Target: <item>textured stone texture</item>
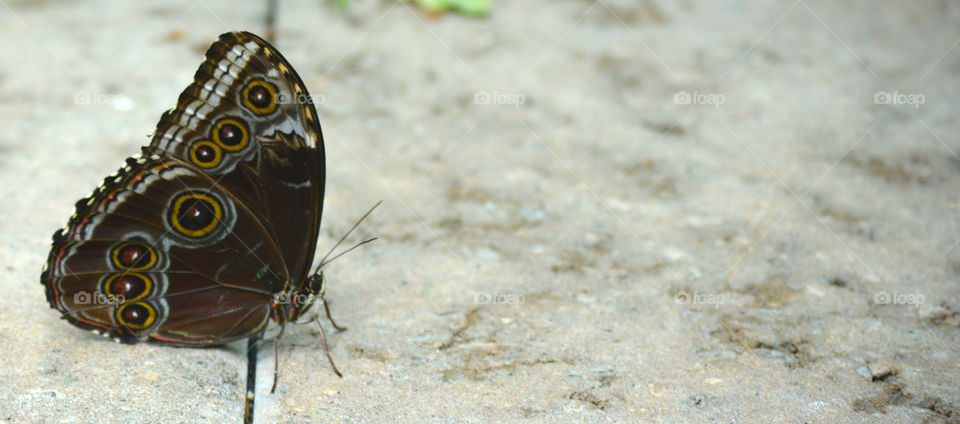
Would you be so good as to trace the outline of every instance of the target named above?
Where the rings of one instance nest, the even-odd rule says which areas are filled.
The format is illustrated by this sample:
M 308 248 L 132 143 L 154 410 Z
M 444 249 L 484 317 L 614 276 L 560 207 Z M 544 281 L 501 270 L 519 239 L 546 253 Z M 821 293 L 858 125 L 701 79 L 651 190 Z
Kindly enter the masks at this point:
M 281 5 L 277 45 L 317 96 L 327 148 L 328 182 L 319 256 L 374 202 L 385 201 L 351 241 L 370 234 L 381 238 L 328 266 L 329 298 L 336 319 L 350 330 L 328 334 L 332 354 L 345 377 L 336 379 L 326 362 L 313 324 L 289 327 L 280 345 L 281 374 L 277 393 L 271 396 L 272 344 L 260 352 L 257 422 L 584 422 L 956 422 L 960 407 L 960 255 L 958 230 L 960 9 L 951 2 L 712 2 L 560 1 L 496 2 L 490 19 L 470 20 L 451 14 L 434 20 L 404 3 L 354 0 L 348 13 L 320 1 Z M 235 422 L 241 418 L 245 376 L 244 346 L 198 349 L 118 345 L 69 326 L 47 307 L 38 277 L 54 230 L 66 223 L 75 203 L 145 143 L 162 111 L 171 108 L 217 34 L 238 28 L 262 33 L 263 4 L 196 2 L 138 4 L 7 1 L 0 11 L 0 176 L 3 206 L 0 213 L 0 419 L 17 422 Z M 875 379 L 868 365 L 879 363 L 898 372 Z M 882 91 L 898 102 L 923 104 L 883 104 Z

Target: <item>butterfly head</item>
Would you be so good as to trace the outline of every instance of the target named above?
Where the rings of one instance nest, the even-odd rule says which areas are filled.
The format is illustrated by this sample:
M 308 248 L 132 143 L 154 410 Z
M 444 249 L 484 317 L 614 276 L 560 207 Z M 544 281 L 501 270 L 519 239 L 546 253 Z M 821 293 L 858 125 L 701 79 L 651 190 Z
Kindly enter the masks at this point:
M 276 295 L 273 304 L 273 308 L 274 312 L 273 317 L 277 323 L 283 324 L 297 320 L 308 312 L 318 298 L 323 299 L 325 284 L 325 280 L 322 270 L 308 277 L 306 281 L 298 287 L 292 288 L 288 291 Z

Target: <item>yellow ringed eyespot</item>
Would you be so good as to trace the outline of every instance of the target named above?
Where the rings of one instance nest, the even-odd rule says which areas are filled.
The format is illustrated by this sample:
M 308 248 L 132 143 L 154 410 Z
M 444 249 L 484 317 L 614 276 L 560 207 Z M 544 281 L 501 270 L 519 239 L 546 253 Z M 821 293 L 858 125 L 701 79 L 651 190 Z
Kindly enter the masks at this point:
M 249 132 L 244 123 L 239 120 L 231 118 L 225 118 L 218 121 L 213 127 L 211 137 L 215 143 L 227 151 L 239 151 L 246 147 L 249 141 Z
M 146 302 L 139 302 L 135 303 L 129 303 L 121 305 L 115 312 L 115 318 L 118 324 L 122 325 L 134 330 L 143 330 L 150 327 L 156 321 L 156 311 L 153 306 Z
M 242 92 L 242 102 L 246 108 L 258 115 L 264 115 L 272 113 L 277 107 L 277 88 L 271 83 L 264 80 L 253 80 L 248 83 Z
M 222 151 L 220 146 L 208 140 L 200 140 L 193 143 L 190 148 L 189 155 L 191 162 L 199 167 L 207 169 L 215 167 L 220 164 L 222 157 Z
M 172 200 L 167 218 L 170 225 L 177 232 L 188 237 L 197 238 L 203 237 L 211 233 L 220 223 L 223 218 L 223 208 L 219 201 L 211 195 L 199 192 L 186 192 L 178 195 Z
M 114 302 L 121 303 L 131 302 L 142 299 L 151 293 L 153 284 L 152 280 L 144 274 L 132 272 L 115 274 L 105 279 L 101 287 L 101 292 Z
M 114 266 L 121 270 L 138 271 L 148 269 L 154 266 L 157 261 L 157 255 L 153 248 L 142 242 L 125 242 L 113 248 L 111 252 L 111 259 Z

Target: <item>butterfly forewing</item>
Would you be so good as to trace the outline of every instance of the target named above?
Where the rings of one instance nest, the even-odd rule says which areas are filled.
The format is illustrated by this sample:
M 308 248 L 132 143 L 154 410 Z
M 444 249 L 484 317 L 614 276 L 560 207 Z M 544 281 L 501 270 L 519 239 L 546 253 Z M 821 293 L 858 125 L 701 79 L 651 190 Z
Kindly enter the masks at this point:
M 276 240 L 296 284 L 304 280 L 312 259 L 313 252 L 320 222 L 324 185 L 324 158 L 322 137 L 312 100 L 301 80 L 287 61 L 270 45 L 252 33 L 227 33 L 211 46 L 191 85 L 181 94 L 176 107 L 163 115 L 149 147 L 150 151 L 172 155 L 210 174 L 255 212 Z

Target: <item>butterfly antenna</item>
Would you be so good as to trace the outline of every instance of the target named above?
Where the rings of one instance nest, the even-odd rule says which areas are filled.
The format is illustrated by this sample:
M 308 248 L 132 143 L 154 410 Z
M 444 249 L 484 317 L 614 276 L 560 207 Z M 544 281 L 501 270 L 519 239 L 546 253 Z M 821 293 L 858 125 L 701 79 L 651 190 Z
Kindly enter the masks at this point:
M 333 252 L 359 225 L 365 219 L 382 203 L 383 200 L 379 201 L 364 214 L 341 238 L 326 254 L 321 260 L 312 274 L 315 274 L 325 265 L 359 246 L 377 239 L 375 238 L 370 239 L 359 243 L 353 247 L 331 259 L 328 261 L 327 259 Z
M 332 258 L 328 260 L 323 261 L 319 266 L 321 269 L 325 265 L 333 261 L 355 249 L 363 245 L 373 241 L 377 240 L 377 236 L 369 239 L 360 242 L 345 251 L 338 254 Z

